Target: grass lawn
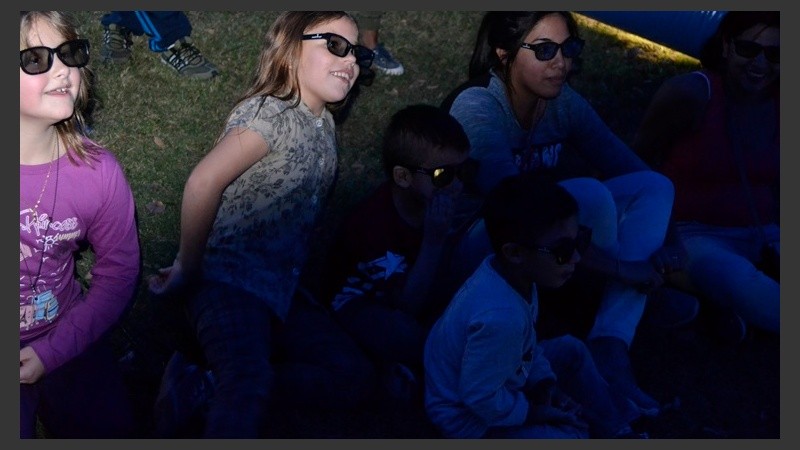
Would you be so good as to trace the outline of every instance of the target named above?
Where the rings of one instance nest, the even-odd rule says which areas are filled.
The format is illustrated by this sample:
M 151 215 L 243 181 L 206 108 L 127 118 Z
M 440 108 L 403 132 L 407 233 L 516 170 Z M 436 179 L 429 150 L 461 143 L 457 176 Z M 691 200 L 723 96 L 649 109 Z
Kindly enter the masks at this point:
M 76 12 L 84 34 L 91 40 L 99 103 L 94 113 L 93 137 L 113 151 L 122 163 L 136 199 L 142 245 L 144 278 L 172 262 L 178 247 L 180 206 L 183 186 L 192 168 L 210 149 L 236 99 L 250 82 L 263 36 L 278 12 L 187 12 L 194 28 L 192 38 L 203 53 L 221 69 L 221 75 L 210 81 L 183 80 L 148 50 L 145 38 L 135 37 L 132 61 L 121 65 L 104 65 L 98 61 L 103 32 L 99 20 L 103 12 Z M 381 133 L 393 112 L 413 103 L 439 104 L 450 91 L 464 80 L 481 13 L 464 11 L 388 11 L 383 19 L 381 39 L 404 65 L 407 72 L 398 78 L 378 74 L 372 86 L 362 87 L 348 120 L 337 129 L 340 149 L 340 177 L 324 221 L 315 238 L 314 252 L 303 276 L 310 281 L 321 271 L 327 243 L 345 212 L 383 179 L 378 162 Z M 779 437 L 778 341 L 757 335 L 738 347 L 723 346 L 707 338 L 700 329 L 670 333 L 670 337 L 658 332 L 636 344 L 633 354 L 642 360 L 642 383 L 665 401 L 680 395 L 684 406 L 655 426 L 656 437 L 695 437 L 702 432 L 717 437 Z M 665 78 L 699 67 L 696 60 L 579 15 L 582 37 L 587 40 L 579 72 L 570 80 L 622 139 L 629 143 L 650 97 Z M 174 347 L 185 337 L 175 305 L 158 304 L 149 298 L 144 281 L 131 310 L 114 336 L 146 422 L 163 367 Z M 370 437 L 374 438 L 435 437 L 421 412 L 383 406 L 351 414 L 314 414 L 282 412 L 270 432 L 275 437 Z M 145 421 L 143 436 L 150 432 Z

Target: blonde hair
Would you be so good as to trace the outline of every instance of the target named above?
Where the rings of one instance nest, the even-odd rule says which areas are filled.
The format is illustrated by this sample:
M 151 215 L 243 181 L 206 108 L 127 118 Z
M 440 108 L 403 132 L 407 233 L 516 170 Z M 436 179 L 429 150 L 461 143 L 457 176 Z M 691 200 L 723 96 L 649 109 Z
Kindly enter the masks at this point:
M 288 11 L 280 14 L 265 34 L 257 66 L 250 86 L 236 102 L 236 106 L 249 98 L 273 96 L 282 100 L 293 100 L 296 107 L 300 101 L 300 89 L 296 61 L 300 59 L 302 39 L 302 35 L 309 28 L 345 17 L 357 23 L 353 17 L 345 11 Z M 326 104 L 327 109 L 334 111 L 345 105 L 351 97 L 352 91 L 340 102 Z
M 68 150 L 68 155 L 71 162 L 76 163 L 72 153 L 86 163 L 97 154 L 99 145 L 87 137 L 84 132 L 86 128 L 86 114 L 92 98 L 90 91 L 94 74 L 89 65 L 78 69 L 81 81 L 72 116 L 55 124 L 56 131 L 60 140 Z M 30 41 L 30 34 L 37 23 L 47 23 L 67 41 L 76 39 L 80 37 L 72 16 L 65 12 L 57 11 L 20 11 L 20 50 L 39 45 Z

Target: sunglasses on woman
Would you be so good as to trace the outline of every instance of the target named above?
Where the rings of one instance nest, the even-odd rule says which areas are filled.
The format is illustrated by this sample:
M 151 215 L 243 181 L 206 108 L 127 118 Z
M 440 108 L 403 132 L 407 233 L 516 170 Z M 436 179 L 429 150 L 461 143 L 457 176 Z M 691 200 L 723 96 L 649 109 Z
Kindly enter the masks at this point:
M 63 64 L 69 67 L 81 68 L 87 65 L 89 61 L 89 41 L 85 39 L 78 39 L 65 42 L 55 48 L 51 48 L 43 46 L 31 47 L 20 51 L 20 67 L 25 74 L 34 75 L 48 72 L 52 67 L 55 55 L 59 58 Z
M 780 63 L 780 46 L 763 46 L 756 42 L 744 40 L 734 40 L 734 50 L 736 54 L 743 58 L 752 59 L 758 56 L 759 53 L 763 52 L 766 59 L 771 63 L 776 64 Z
M 591 228 L 584 226 L 580 226 L 575 239 L 563 239 L 556 245 L 548 247 L 544 246 L 534 248 L 536 251 L 553 255 L 557 264 L 563 265 L 569 262 L 572 258 L 575 251 L 582 255 L 587 250 L 591 242 L 592 232 Z
M 555 42 L 550 41 L 533 44 L 523 42 L 520 47 L 533 51 L 537 60 L 542 61 L 548 61 L 553 59 L 556 55 L 559 49 L 561 49 L 562 55 L 566 58 L 574 58 L 580 54 L 585 44 L 585 41 L 572 35 L 560 44 Z
M 478 161 L 469 157 L 462 163 L 455 165 L 445 165 L 434 168 L 412 167 L 407 168 L 413 172 L 427 175 L 431 177 L 432 183 L 436 188 L 443 188 L 449 186 L 457 176 L 463 182 L 467 183 L 473 181 L 477 175 Z
M 332 54 L 339 57 L 344 57 L 352 51 L 356 58 L 356 63 L 363 68 L 369 68 L 374 58 L 374 52 L 366 47 L 352 44 L 345 38 L 335 33 L 317 33 L 301 35 L 303 40 L 311 40 L 322 39 L 326 40 L 328 51 Z

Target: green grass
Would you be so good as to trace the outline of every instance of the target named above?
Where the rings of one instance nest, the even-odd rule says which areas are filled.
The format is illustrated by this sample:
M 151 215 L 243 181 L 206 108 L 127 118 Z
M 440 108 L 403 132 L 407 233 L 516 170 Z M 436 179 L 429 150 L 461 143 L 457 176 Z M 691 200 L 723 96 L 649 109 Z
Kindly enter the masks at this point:
M 109 148 L 122 162 L 137 203 L 143 258 L 143 279 L 172 262 L 178 247 L 180 206 L 183 186 L 192 168 L 211 148 L 233 103 L 249 84 L 264 34 L 278 12 L 187 12 L 194 28 L 192 37 L 200 50 L 221 69 L 221 75 L 207 82 L 180 78 L 147 49 L 145 38 L 136 37 L 132 61 L 122 65 L 104 65 L 97 60 L 102 43 L 101 12 L 76 12 L 83 34 L 91 40 L 99 105 L 94 114 L 94 138 Z M 396 78 L 378 74 L 372 86 L 362 88 L 349 118 L 337 131 L 340 148 L 340 178 L 315 242 L 314 252 L 306 270 L 307 279 L 324 270 L 320 263 L 332 233 L 347 210 L 382 180 L 379 159 L 381 133 L 392 114 L 406 105 L 416 103 L 439 104 L 449 92 L 464 80 L 481 12 L 457 11 L 388 11 L 382 20 L 381 39 L 407 68 L 405 74 Z M 624 140 L 629 142 L 651 95 L 665 78 L 698 67 L 697 60 L 579 16 L 582 35 L 587 41 L 581 71 L 571 80 L 574 87 L 584 94 L 610 126 Z M 151 301 L 143 284 L 119 332 L 121 351 L 147 345 L 156 361 L 169 352 L 169 340 L 161 336 L 179 332 L 167 328 L 170 321 L 158 315 L 163 311 Z

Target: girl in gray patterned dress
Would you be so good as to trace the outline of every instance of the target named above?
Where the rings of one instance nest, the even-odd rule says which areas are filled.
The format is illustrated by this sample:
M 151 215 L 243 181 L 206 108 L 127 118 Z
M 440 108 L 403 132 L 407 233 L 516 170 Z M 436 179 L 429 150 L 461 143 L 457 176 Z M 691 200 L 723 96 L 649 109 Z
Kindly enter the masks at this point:
M 370 393 L 375 371 L 357 347 L 298 286 L 299 275 L 309 253 L 309 240 L 333 185 L 337 161 L 337 147 L 332 109 L 346 105 L 352 88 L 372 63 L 372 51 L 355 44 L 359 31 L 353 18 L 343 11 L 287 12 L 280 15 L 266 34 L 253 82 L 233 109 L 217 142 L 192 172 L 185 186 L 182 207 L 180 249 L 172 266 L 162 269 L 150 281 L 150 290 L 157 295 L 186 293 L 188 314 L 209 370 L 196 370 L 178 353 L 168 365 L 156 406 L 156 419 L 159 435 L 177 436 L 194 412 L 206 409 L 204 438 L 255 438 L 262 435 L 269 405 L 287 403 L 317 407 L 355 405 Z

